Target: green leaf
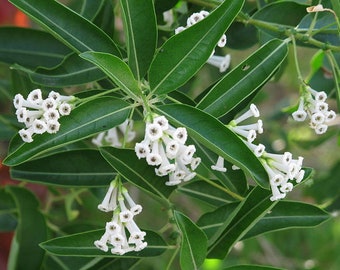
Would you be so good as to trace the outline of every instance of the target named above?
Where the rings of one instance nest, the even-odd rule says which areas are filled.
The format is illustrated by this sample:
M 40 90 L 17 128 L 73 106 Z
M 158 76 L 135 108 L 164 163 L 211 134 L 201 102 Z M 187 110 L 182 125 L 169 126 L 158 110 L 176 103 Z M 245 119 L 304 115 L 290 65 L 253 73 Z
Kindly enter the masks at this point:
M 15 179 L 25 180 L 26 181 L 65 186 L 107 186 L 111 182 L 115 175 L 115 173 L 112 168 L 103 158 L 97 150 L 85 150 L 73 150 L 59 153 L 49 156 L 24 163 L 11 168 L 11 177 Z
M 175 90 L 186 82 L 203 66 L 210 56 L 218 41 L 239 12 L 245 0 L 230 0 L 225 1 L 208 16 L 203 20 L 167 40 L 159 50 L 152 63 L 149 72 L 149 78 L 151 90 L 156 94 L 165 94 Z
M 268 184 L 268 176 L 260 162 L 251 151 L 239 137 L 226 127 L 219 121 L 208 114 L 198 109 L 186 105 L 176 104 L 164 105 L 157 108 L 160 112 L 160 114 L 164 114 L 167 118 L 178 126 L 183 126 L 187 128 L 190 135 L 196 140 L 206 147 L 223 157 L 228 161 L 236 165 L 252 175 L 259 185 L 266 187 Z
M 224 204 L 229 203 L 232 199 L 229 195 L 220 189 L 217 188 L 203 181 L 195 181 L 184 185 L 180 185 L 177 190 L 182 193 L 186 194 L 188 196 L 199 199 L 203 202 L 209 204 L 213 206 L 220 206 Z
M 63 87 L 84 84 L 99 80 L 105 78 L 106 76 L 102 71 L 95 66 L 88 62 L 83 60 L 79 56 L 75 54 L 71 54 L 59 65 L 53 69 L 42 69 L 32 70 L 19 65 L 13 65 L 12 68 L 15 69 L 20 70 L 28 74 L 31 80 L 35 83 L 40 85 L 44 85 L 50 87 Z
M 242 239 L 246 239 L 263 233 L 291 228 L 307 227 L 311 227 L 316 226 L 329 219 L 330 215 L 326 212 L 316 206 L 304 203 L 291 201 L 279 201 L 268 214 L 261 219 Z
M 106 257 L 132 258 L 135 257 L 149 257 L 158 256 L 167 250 L 167 246 L 163 239 L 156 233 L 152 231 L 145 231 L 146 233 L 145 240 L 148 244 L 146 248 L 139 252 L 129 252 L 124 255 L 112 255 L 110 251 L 106 253 L 99 249 L 94 245 L 94 241 L 99 240 L 104 233 L 106 231 L 101 229 L 100 230 L 90 231 L 70 235 L 52 239 L 42 243 L 40 245 L 42 248 L 52 254 L 66 256 Z
M 14 216 L 14 212 L 16 211 L 16 206 L 14 201 L 11 195 L 6 192 L 4 188 L 0 188 L 0 232 L 3 232 L 14 231 L 17 225 L 17 220 Z
M 115 43 L 99 28 L 91 22 L 60 3 L 58 1 L 50 0 L 9 0 L 13 4 L 29 16 L 50 33 L 69 47 L 76 52 L 79 53 L 92 50 L 110 53 L 117 55 L 121 54 Z
M 101 97 L 82 104 L 74 109 L 71 114 L 60 118 L 60 130 L 55 134 L 50 134 L 46 133 L 34 136 L 34 141 L 30 143 L 26 143 L 22 141 L 19 135 L 15 136 L 11 142 L 9 150 L 9 155 L 4 159 L 3 163 L 9 166 L 14 166 L 37 157 L 50 151 L 71 143 L 93 136 L 97 133 L 107 130 L 120 124 L 126 120 L 130 111 L 129 104 L 124 101 L 109 97 Z
M 138 99 L 142 94 L 137 82 L 134 78 L 132 73 L 129 67 L 119 58 L 113 55 L 105 53 L 95 52 L 87 52 L 80 54 L 81 57 L 91 62 L 99 67 L 102 71 L 108 75 L 111 80 L 127 94 L 131 97 Z
M 268 266 L 256 265 L 235 265 L 237 266 L 233 266 L 222 269 L 225 270 L 283 270 L 285 269 Z
M 145 160 L 139 160 L 136 155 L 134 151 L 129 149 L 121 149 L 110 147 L 104 147 L 100 149 L 101 153 L 110 165 L 121 175 L 127 180 L 150 194 L 155 195 L 164 199 L 168 198 L 175 187 L 170 187 L 165 185 L 165 181 L 164 177 L 160 177 L 155 175 L 154 167 L 148 165 Z
M 126 36 L 126 40 L 128 57 L 128 62 L 131 69 L 136 78 L 139 79 L 145 75 L 149 67 L 154 55 L 157 43 L 157 25 L 155 15 L 153 0 L 146 0 L 142 1 L 138 0 L 120 0 L 124 24 L 124 31 Z
M 226 224 L 222 224 L 217 228 L 219 228 L 213 239 L 215 240 L 212 244 L 211 241 L 208 250 L 208 257 L 213 258 L 223 259 L 230 251 L 234 244 L 238 241 L 264 216 L 268 213 L 268 212 L 277 202 L 270 201 L 271 191 L 263 189 L 258 186 L 256 186 L 249 194 L 238 209 L 236 214 L 231 221 Z
M 203 263 L 206 255 L 207 249 L 207 238 L 203 231 L 194 223 L 187 217 L 179 211 L 174 211 L 174 215 L 177 225 L 181 232 L 182 239 L 181 244 L 180 257 L 180 261 L 181 269 L 186 270 L 198 269 Z
M 43 215 L 39 212 L 39 203 L 35 196 L 27 189 L 15 186 L 7 186 L 6 190 L 13 198 L 17 207 L 19 216 L 18 224 L 13 241 L 12 241 L 8 265 L 8 269 L 20 269 L 35 270 L 40 268 L 44 258 L 44 251 L 37 245 L 41 242 L 47 240 L 47 229 L 46 222 Z
M 261 25 L 255 25 L 263 31 L 268 34 L 274 37 L 283 38 L 287 37 L 280 32 L 284 26 L 289 27 L 296 27 L 304 16 L 306 15 L 306 5 L 301 4 L 289 1 L 279 1 L 272 3 L 260 9 L 252 16 L 252 19 L 273 23 L 278 25 L 277 31 L 270 30 L 266 28 L 261 28 Z M 286 15 L 289 14 L 289 16 Z
M 264 45 L 256 51 L 220 80 L 199 103 L 197 107 L 211 114 L 216 117 L 221 117 L 232 110 L 255 92 L 269 80 L 281 64 L 284 59 L 286 58 L 288 50 L 286 42 L 274 39 Z
M 9 27 L 0 27 L 0 61 L 4 62 L 11 65 L 15 63 L 24 66 L 33 68 L 41 66 L 47 68 L 51 68 L 61 63 L 66 55 L 70 54 L 71 50 L 48 33 L 38 30 L 25 28 Z

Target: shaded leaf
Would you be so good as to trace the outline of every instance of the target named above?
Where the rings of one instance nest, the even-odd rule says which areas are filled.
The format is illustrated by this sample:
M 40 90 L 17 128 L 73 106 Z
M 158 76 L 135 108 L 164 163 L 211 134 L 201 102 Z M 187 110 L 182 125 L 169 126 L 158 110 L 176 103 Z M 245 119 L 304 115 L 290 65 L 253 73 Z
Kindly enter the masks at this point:
M 235 265 L 237 266 L 233 266 L 222 269 L 225 270 L 283 270 L 285 269 L 268 266 L 256 265 Z
M 70 143 L 75 142 L 94 135 L 99 132 L 107 130 L 120 124 L 126 120 L 130 111 L 129 104 L 121 100 L 109 97 L 101 97 L 82 104 L 73 110 L 70 115 L 60 118 L 60 130 L 55 134 L 50 134 L 46 133 L 34 136 L 34 141 L 30 143 L 26 143 L 22 141 L 19 135 L 15 136 L 11 142 L 8 155 L 3 163 L 10 166 L 14 166 L 29 160 Z
M 178 126 L 183 126 L 187 128 L 190 135 L 196 140 L 206 147 L 223 157 L 230 162 L 250 173 L 259 184 L 265 187 L 268 186 L 268 177 L 266 172 L 260 162 L 239 137 L 221 123 L 221 122 L 204 112 L 195 108 L 185 105 L 174 104 L 170 105 L 164 105 L 157 108 L 160 112 L 160 114 L 164 114 L 167 118 Z
M 57 40 L 51 35 L 45 32 L 39 30 L 33 29 L 13 27 L 0 27 L 0 61 L 10 64 L 17 64 L 33 68 L 41 66 L 43 67 L 50 68 L 54 67 L 62 62 L 66 55 L 70 54 L 71 50 L 66 46 Z
M 156 94 L 165 94 L 175 90 L 186 82 L 203 66 L 210 56 L 216 45 L 219 40 L 240 10 L 244 2 L 243 0 L 231 0 L 225 1 L 203 20 L 195 24 L 179 34 L 173 36 L 164 43 L 156 55 L 150 67 L 149 74 L 149 78 L 151 90 Z
M 274 206 L 271 211 L 258 222 L 242 239 L 245 239 L 267 232 L 291 228 L 306 227 L 311 227 L 316 226 L 329 219 L 330 215 L 326 212 L 316 206 L 304 203 L 291 201 L 279 201 L 279 203 Z
M 114 42 L 99 28 L 91 22 L 60 3 L 58 1 L 50 0 L 10 0 L 10 2 L 20 9 L 49 32 L 73 50 L 78 53 L 92 50 L 110 53 L 120 55 L 120 52 Z
M 61 237 L 52 239 L 44 242 L 40 244 L 42 248 L 52 254 L 58 255 L 69 256 L 80 256 L 103 257 L 116 257 L 123 258 L 130 257 L 128 258 L 137 257 L 147 257 L 158 256 L 167 250 L 167 246 L 163 239 L 156 233 L 152 231 L 145 231 L 146 233 L 145 240 L 148 244 L 146 248 L 141 251 L 137 252 L 129 252 L 124 255 L 112 255 L 110 251 L 106 253 L 99 249 L 94 245 L 94 241 L 99 240 L 106 230 L 99 229 L 101 230 L 90 231 Z
M 216 117 L 220 117 L 231 111 L 255 92 L 270 79 L 287 55 L 288 51 L 286 42 L 274 39 L 264 45 L 256 51 L 220 80 L 208 93 L 199 103 L 197 107 L 211 114 Z
M 140 160 L 137 157 L 135 151 L 128 149 L 121 149 L 110 147 L 104 147 L 100 149 L 101 153 L 106 160 L 115 170 L 127 180 L 142 189 L 149 193 L 165 199 L 170 196 L 171 192 L 176 188 L 174 187 L 170 187 L 165 185 L 166 177 L 161 177 L 155 175 L 154 167 L 148 165 L 144 159 Z
M 113 55 L 105 53 L 93 52 L 87 52 L 80 54 L 81 57 L 91 62 L 99 67 L 103 72 L 107 74 L 112 81 L 126 93 L 131 97 L 138 99 L 142 94 L 137 82 L 134 78 L 132 73 L 129 67 L 119 58 Z
M 206 255 L 207 249 L 207 240 L 206 236 L 202 230 L 194 223 L 187 217 L 179 211 L 174 211 L 175 220 L 181 232 L 182 239 L 181 243 L 180 258 L 181 269 L 186 270 L 198 269 L 203 263 Z
M 131 69 L 136 78 L 137 79 L 142 78 L 146 73 L 153 58 L 157 43 L 157 28 L 153 0 L 146 0 L 142 1 L 138 0 L 121 0 L 120 3 L 122 7 L 123 15 L 124 27 L 126 39 L 128 58 L 128 62 Z
M 104 160 L 99 151 L 93 150 L 85 150 L 73 150 L 59 153 L 49 156 L 24 163 L 20 165 L 11 168 L 11 174 L 12 178 L 33 182 L 65 186 L 106 186 L 111 182 L 115 175 L 113 168 Z
M 8 264 L 8 269 L 20 269 L 35 270 L 40 268 L 44 258 L 44 251 L 37 245 L 41 242 L 47 240 L 47 228 L 45 219 L 39 211 L 39 203 L 35 196 L 27 189 L 15 186 L 7 186 L 6 190 L 13 198 L 17 207 L 19 216 L 18 223 L 14 238 L 12 242 Z

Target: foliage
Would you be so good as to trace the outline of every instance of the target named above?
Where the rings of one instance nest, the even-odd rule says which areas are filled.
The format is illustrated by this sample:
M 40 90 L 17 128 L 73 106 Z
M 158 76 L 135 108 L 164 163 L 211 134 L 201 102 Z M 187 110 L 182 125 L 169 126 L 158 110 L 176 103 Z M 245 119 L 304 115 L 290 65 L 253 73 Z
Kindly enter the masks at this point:
M 247 263 L 227 263 L 238 243 L 266 234 L 292 228 L 314 227 L 330 219 L 330 211 L 339 210 L 337 176 L 338 166 L 322 168 L 329 172 L 319 179 L 330 182 L 331 190 L 322 193 L 323 185 L 318 182 L 318 172 L 302 164 L 302 158 L 288 150 L 299 150 L 296 145 L 304 148 L 305 154 L 328 141 L 333 144 L 338 132 L 339 119 L 335 112 L 340 109 L 340 7 L 337 1 L 291 1 L 199 0 L 167 1 L 163 0 L 69 1 L 65 4 L 52 0 L 9 0 L 32 20 L 31 27 L 1 26 L 0 31 L 0 56 L 6 75 L 0 82 L 1 103 L 7 106 L 0 114 L 0 139 L 10 143 L 3 164 L 10 167 L 11 176 L 23 184 L 0 188 L 0 231 L 15 231 L 8 263 L 9 269 L 131 269 L 135 267 L 156 269 L 161 257 L 163 269 L 222 269 L 222 265 L 209 267 L 214 258 L 224 262 L 225 269 L 278 269 L 286 264 L 264 266 Z M 263 105 L 266 99 L 271 101 L 272 116 L 264 119 L 266 137 L 263 143 L 252 143 L 257 134 L 262 134 L 262 126 L 247 128 L 240 124 L 242 117 L 251 111 L 256 118 L 254 101 Z M 32 89 L 41 89 L 42 96 L 36 103 L 40 115 L 35 125 L 20 120 L 21 107 L 15 102 L 23 97 L 34 102 Z M 273 102 L 274 90 L 266 93 L 268 85 L 289 78 L 298 82 L 295 90 L 287 94 L 284 106 Z M 42 107 L 52 95 L 52 90 L 62 94 L 57 109 L 58 118 L 53 122 L 57 130 L 48 130 L 48 121 Z M 132 218 L 122 215 L 126 208 L 122 201 L 129 202 L 129 210 L 140 205 L 129 201 L 126 189 L 145 207 L 137 219 L 144 231 L 140 230 Z M 131 235 L 123 251 L 115 246 L 113 237 L 118 229 L 111 224 L 118 224 Z M 170 141 L 176 141 L 181 153 L 173 156 L 166 152 L 170 172 L 163 172 L 165 147 Z M 299 52 L 312 50 L 308 75 L 302 73 Z M 46 197 L 38 199 L 27 187 L 29 182 L 47 186 Z M 280 132 L 287 145 L 277 149 L 271 142 Z M 164 158 L 156 165 L 137 148 Z M 291 122 L 307 117 L 311 120 L 309 124 Z M 310 203 L 303 202 L 303 191 L 312 198 Z M 162 127 L 161 136 L 156 137 L 155 125 Z M 66 102 L 70 111 L 64 114 L 60 109 Z M 227 38 L 227 49 L 220 45 L 225 34 Z M 241 59 L 233 58 L 240 50 L 245 56 Z M 132 234 L 138 232 L 138 238 L 131 240 Z M 339 164 L 339 157 L 335 157 L 334 164 Z M 107 242 L 112 250 L 107 253 Z M 11 108 L 13 100 L 16 112 Z M 184 176 L 176 175 L 179 170 Z

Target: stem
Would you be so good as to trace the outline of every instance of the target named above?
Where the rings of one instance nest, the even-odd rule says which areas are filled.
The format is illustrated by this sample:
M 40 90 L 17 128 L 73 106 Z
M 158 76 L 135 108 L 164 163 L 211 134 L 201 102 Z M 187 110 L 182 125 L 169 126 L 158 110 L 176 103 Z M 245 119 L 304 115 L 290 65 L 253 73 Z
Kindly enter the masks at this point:
M 299 67 L 297 52 L 297 48 L 295 38 L 292 34 L 291 38 L 293 49 L 294 63 L 296 68 L 297 76 L 298 80 L 300 85 L 304 85 L 304 81 L 302 76 L 301 71 Z
M 107 90 L 86 98 L 80 99 L 74 104 L 76 105 L 80 103 L 84 103 L 95 99 L 101 96 L 103 96 L 110 93 L 115 91 L 119 89 L 120 88 L 115 88 L 113 89 Z
M 335 85 L 337 96 L 337 102 L 338 108 L 340 111 L 340 87 L 339 83 L 340 71 L 339 66 L 338 66 L 335 58 L 334 57 L 333 53 L 330 51 L 326 51 L 326 56 L 327 56 L 332 68 L 333 75 L 335 83 Z
M 242 200 L 245 198 L 241 196 L 224 187 L 205 177 L 203 175 L 197 174 L 196 176 L 202 180 L 215 187 L 226 193 L 234 198 L 238 200 Z

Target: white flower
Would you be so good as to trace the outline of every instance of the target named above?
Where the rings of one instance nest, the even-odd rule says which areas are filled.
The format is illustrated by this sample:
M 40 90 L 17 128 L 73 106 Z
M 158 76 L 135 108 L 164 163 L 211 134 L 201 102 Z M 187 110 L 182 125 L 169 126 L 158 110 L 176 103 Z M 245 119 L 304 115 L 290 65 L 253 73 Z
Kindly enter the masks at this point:
M 58 121 L 54 120 L 49 120 L 47 123 L 47 129 L 46 131 L 51 134 L 56 133 L 58 130 L 59 132 L 60 127 L 60 123 Z
M 150 150 L 149 143 L 148 143 L 144 141 L 143 141 L 139 143 L 136 143 L 135 146 L 135 151 L 138 158 L 139 159 L 144 158 L 148 157 L 147 156 L 150 152 Z
M 226 45 L 227 39 L 226 35 L 224 33 L 218 42 L 217 46 L 222 48 Z
M 71 112 L 72 108 L 70 104 L 63 102 L 65 103 L 62 103 L 60 104 L 58 109 L 61 116 L 62 114 L 62 116 L 69 115 Z
M 216 164 L 211 166 L 211 169 L 214 170 L 222 172 L 226 172 L 227 170 L 224 166 L 224 158 L 222 156 L 218 156 L 218 158 Z
M 33 141 L 32 134 L 33 136 L 33 128 L 30 128 L 26 129 L 21 129 L 19 132 L 19 134 L 23 141 L 29 143 Z
M 37 119 L 35 119 L 32 124 L 33 130 L 34 133 L 41 134 L 45 132 L 46 130 L 47 132 L 47 126 L 45 122 L 41 120 Z
M 59 112 L 55 109 L 51 109 L 46 111 L 45 112 L 43 115 L 43 116 L 46 121 L 55 120 L 55 121 L 59 119 L 60 117 Z
M 271 201 L 274 201 L 282 199 L 286 197 L 286 193 L 281 193 L 278 187 L 279 186 L 273 185 L 271 185 L 272 195 L 270 198 Z
M 43 100 L 42 104 L 42 108 L 45 112 L 46 111 L 50 109 L 56 109 L 58 105 L 56 101 L 52 98 L 48 98 L 44 100 Z
M 226 56 L 222 56 L 212 55 L 207 61 L 207 63 L 215 67 L 219 68 L 219 70 L 221 73 L 226 71 L 229 68 L 231 60 L 231 56 L 228 54 L 224 55 Z
M 42 97 L 42 93 L 40 89 L 36 89 L 34 90 L 33 90 L 28 94 L 27 101 L 35 104 L 39 105 L 41 104 L 43 100 Z
M 241 115 L 237 118 L 232 121 L 233 122 L 237 125 L 238 124 L 243 121 L 251 117 L 256 117 L 256 118 L 260 116 L 259 110 L 257 108 L 255 104 L 251 104 L 250 107 L 250 109 Z
M 128 203 L 130 208 L 130 212 L 131 211 L 133 215 L 136 215 L 142 212 L 142 206 L 138 204 L 135 203 L 129 194 L 127 189 L 123 188 L 122 193 L 124 197 Z
M 147 123 L 146 126 L 145 133 L 145 137 L 151 140 L 151 141 L 155 141 L 160 139 L 163 135 L 163 131 L 161 126 L 157 123 Z
M 116 182 L 114 181 L 113 180 L 110 184 L 109 189 L 108 189 L 104 198 L 102 202 L 98 205 L 98 209 L 105 212 L 113 211 L 116 209 L 117 205 L 117 193 Z

